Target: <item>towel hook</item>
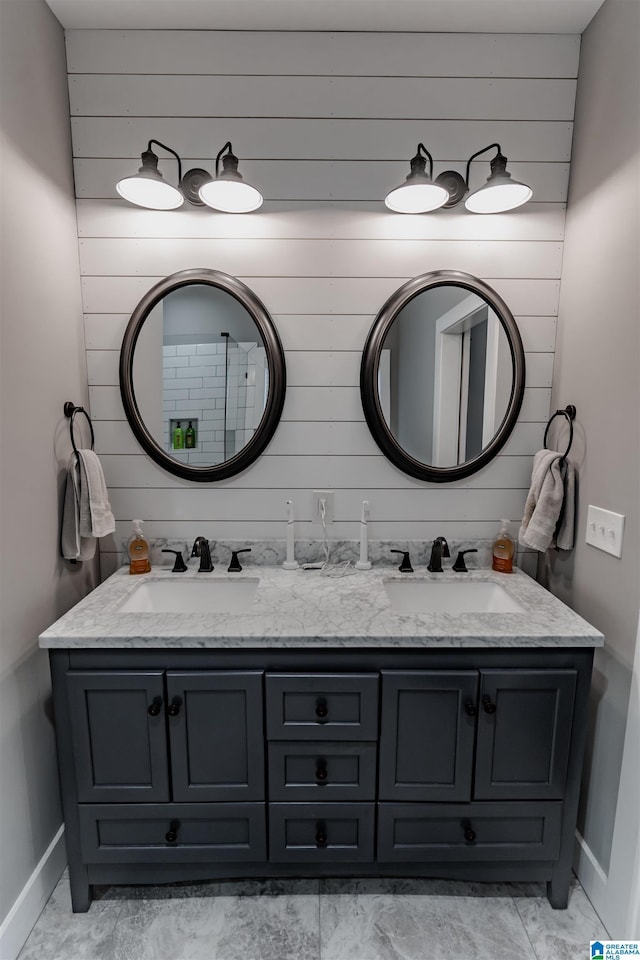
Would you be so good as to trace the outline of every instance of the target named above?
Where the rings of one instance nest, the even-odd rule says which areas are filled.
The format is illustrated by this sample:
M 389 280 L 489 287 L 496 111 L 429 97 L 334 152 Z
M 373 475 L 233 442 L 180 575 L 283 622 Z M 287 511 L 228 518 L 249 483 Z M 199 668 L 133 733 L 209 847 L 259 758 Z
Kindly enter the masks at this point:
M 95 441 L 93 427 L 91 419 L 84 407 L 75 405 L 72 401 L 67 401 L 64 405 L 63 410 L 65 417 L 69 418 L 70 437 L 73 450 L 77 455 L 78 451 L 75 441 L 73 428 L 74 424 L 74 419 L 77 413 L 83 413 L 88 422 L 91 436 L 91 450 L 93 450 Z
M 570 432 L 568 446 L 561 458 L 561 465 L 565 462 L 567 456 L 571 448 L 573 440 L 573 422 L 576 416 L 576 407 L 570 403 L 565 408 L 556 410 L 549 419 L 544 434 L 543 445 L 547 450 L 547 440 L 549 429 L 553 420 L 558 416 L 564 416 L 569 424 L 569 428 Z

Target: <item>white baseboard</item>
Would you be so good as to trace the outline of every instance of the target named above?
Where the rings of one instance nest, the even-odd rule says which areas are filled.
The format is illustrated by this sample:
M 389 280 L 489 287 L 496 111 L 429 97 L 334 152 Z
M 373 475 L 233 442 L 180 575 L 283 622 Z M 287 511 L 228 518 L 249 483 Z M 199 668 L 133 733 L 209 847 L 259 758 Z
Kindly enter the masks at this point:
M 608 877 L 588 845 L 577 829 L 575 835 L 574 857 L 573 868 L 585 892 L 602 921 L 606 925 Z
M 64 826 L 61 826 L 29 878 L 5 919 L 0 927 L 0 960 L 15 960 L 23 946 L 66 866 L 66 855 L 64 839 Z

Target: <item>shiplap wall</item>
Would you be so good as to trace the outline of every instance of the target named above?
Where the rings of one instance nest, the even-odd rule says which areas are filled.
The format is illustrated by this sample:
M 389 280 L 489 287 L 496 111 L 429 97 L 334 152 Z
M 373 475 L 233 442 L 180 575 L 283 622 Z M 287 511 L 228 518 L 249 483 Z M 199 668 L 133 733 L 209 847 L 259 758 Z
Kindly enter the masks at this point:
M 132 517 L 145 518 L 149 536 L 259 539 L 283 536 L 286 498 L 295 500 L 300 536 L 318 535 L 312 519 L 312 489 L 335 490 L 334 537 L 355 538 L 362 499 L 370 499 L 373 538 L 492 537 L 500 517 L 521 518 L 533 453 L 540 447 L 550 399 L 579 42 L 574 36 L 148 31 L 69 31 L 66 38 L 91 410 L 117 524 L 116 538 L 103 544 L 103 573 L 113 569 L 116 543 L 128 534 Z M 127 318 L 144 292 L 162 276 L 187 267 L 208 267 L 236 275 L 255 290 L 273 316 L 286 352 L 288 392 L 281 424 L 264 455 L 242 475 L 214 485 L 189 484 L 160 470 L 141 452 L 124 418 L 118 390 L 118 353 Z M 361 351 L 369 327 L 386 298 L 409 277 L 436 269 L 458 269 L 482 277 L 507 301 L 519 324 L 526 352 L 527 382 L 521 418 L 501 455 L 484 470 L 457 484 L 426 484 L 403 475 L 382 457 L 364 422 L 358 388 Z M 267 199 L 259 213 L 235 217 L 190 207 L 167 213 L 135 209 L 118 198 L 113 183 L 138 167 L 140 153 L 151 137 L 172 145 L 189 166 L 213 167 L 212 158 L 229 138 L 246 177 L 258 185 Z M 435 174 L 452 167 L 463 173 L 467 157 L 488 143 L 500 141 L 514 175 L 532 184 L 535 200 L 521 210 L 498 216 L 473 216 L 461 208 L 414 217 L 393 215 L 381 203 L 387 190 L 404 179 L 419 140 L 434 154 Z M 473 165 L 472 186 L 488 176 L 488 162 Z M 175 163 L 160 161 L 165 175 L 175 181 Z

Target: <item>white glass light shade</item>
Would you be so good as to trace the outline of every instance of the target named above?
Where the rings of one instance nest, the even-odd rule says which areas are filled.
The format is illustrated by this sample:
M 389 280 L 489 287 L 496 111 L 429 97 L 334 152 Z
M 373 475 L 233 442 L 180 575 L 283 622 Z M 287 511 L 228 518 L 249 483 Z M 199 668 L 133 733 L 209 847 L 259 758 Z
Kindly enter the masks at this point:
M 199 190 L 200 199 L 211 208 L 224 212 L 235 213 L 247 213 L 257 209 L 263 204 L 263 198 L 260 192 L 249 184 L 239 179 L 226 179 L 222 176 L 211 180 L 201 186 Z
M 178 208 L 183 204 L 184 198 L 178 189 L 157 176 L 148 176 L 144 174 L 139 174 L 124 178 L 117 182 L 116 187 L 119 194 L 130 203 L 150 209 L 163 210 L 169 210 Z
M 484 214 L 505 212 L 516 208 L 527 202 L 533 195 L 532 189 L 527 185 L 508 178 L 502 179 L 494 178 L 469 195 L 465 201 L 465 207 L 471 212 Z
M 442 207 L 449 198 L 449 191 L 443 187 L 427 179 L 420 179 L 416 178 L 411 181 L 404 183 L 390 192 L 385 198 L 385 205 L 394 212 L 413 214 L 428 212 Z

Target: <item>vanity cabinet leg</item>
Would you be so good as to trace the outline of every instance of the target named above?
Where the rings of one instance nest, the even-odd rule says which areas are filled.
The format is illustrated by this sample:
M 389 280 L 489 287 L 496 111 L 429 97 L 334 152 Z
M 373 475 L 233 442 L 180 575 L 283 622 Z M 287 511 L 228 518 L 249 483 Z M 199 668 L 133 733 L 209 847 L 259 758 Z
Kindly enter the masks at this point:
M 92 885 L 88 883 L 86 876 L 86 871 L 83 867 L 80 871 L 70 871 L 70 888 L 72 907 L 73 913 L 83 913 L 89 910 L 92 899 Z
M 558 875 L 560 871 L 555 871 L 551 880 L 547 882 L 547 897 L 552 908 L 557 909 L 566 909 L 568 905 L 570 882 L 571 875 L 570 871 L 562 870 L 562 876 Z

